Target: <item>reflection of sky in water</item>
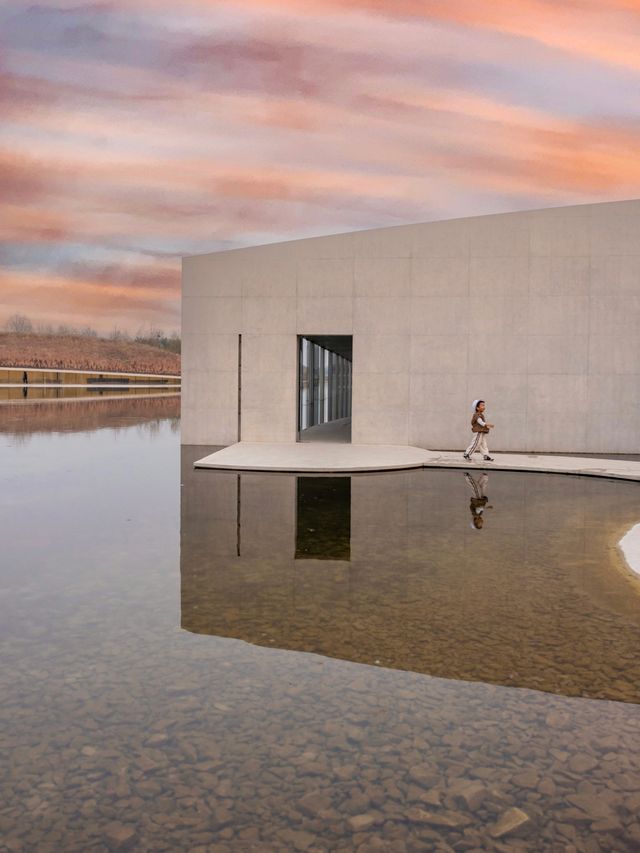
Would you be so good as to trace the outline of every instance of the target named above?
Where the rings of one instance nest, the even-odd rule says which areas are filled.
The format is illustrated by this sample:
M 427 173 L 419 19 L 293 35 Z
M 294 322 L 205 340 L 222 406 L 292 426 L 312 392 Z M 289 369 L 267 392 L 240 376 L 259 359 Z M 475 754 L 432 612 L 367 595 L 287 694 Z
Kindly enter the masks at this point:
M 631 529 L 626 532 L 624 536 L 620 541 L 619 546 L 629 566 L 636 574 L 640 575 L 640 524 L 636 524 Z
M 134 426 L 116 433 L 107 428 L 76 434 L 34 434 L 29 445 L 17 446 L 11 435 L 0 434 L 0 506 L 3 534 L 0 600 L 3 666 L 0 672 L 0 738 L 11 759 L 11 771 L 0 783 L 4 837 L 17 849 L 178 849 L 218 844 L 230 851 L 357 849 L 430 850 L 443 843 L 490 849 L 594 849 L 635 850 L 640 844 L 636 818 L 640 776 L 640 713 L 637 705 L 561 697 L 535 691 L 448 680 L 260 646 L 180 630 L 179 521 L 180 493 L 183 497 L 182 551 L 195 548 L 213 569 L 225 570 L 224 535 L 235 549 L 236 517 L 214 498 L 215 472 L 192 472 L 187 449 L 181 478 L 179 438 L 167 419 L 154 434 Z M 624 515 L 630 506 L 631 484 L 581 482 L 579 493 L 602 508 L 589 525 L 597 535 L 615 514 L 604 509 L 619 500 Z M 480 537 L 496 552 L 509 512 L 501 479 L 492 477 L 487 491 L 495 507 Z M 469 489 L 461 477 L 441 481 L 460 491 L 450 525 L 477 543 L 478 533 L 469 529 Z M 279 566 L 278 528 L 263 513 L 266 566 Z M 242 504 L 260 503 L 260 489 L 247 482 Z M 536 477 L 527 488 L 544 496 L 548 479 Z M 304 560 L 294 560 L 295 524 L 288 555 L 304 575 Z M 309 561 L 318 572 L 331 569 L 331 561 Z M 353 503 L 351 562 L 357 557 Z M 244 529 L 247 557 L 252 553 L 247 514 Z M 247 586 L 245 605 L 250 616 L 253 589 Z M 295 501 L 283 517 L 295 521 Z M 504 834 L 505 821 L 521 825 Z M 390 523 L 399 508 L 387 506 Z
M 4 529 L 10 532 L 3 544 L 3 561 L 15 577 L 37 578 L 39 599 L 47 594 L 57 597 L 64 591 L 60 583 L 84 585 L 84 572 L 110 574 L 127 562 L 132 566 L 143 565 L 152 553 L 163 554 L 166 567 L 172 565 L 177 557 L 176 513 L 179 499 L 176 448 L 179 438 L 168 420 L 154 430 L 140 425 L 125 429 L 101 429 L 73 435 L 47 434 L 35 436 L 25 447 L 16 447 L 16 437 L 0 434 L 0 468 L 2 472 Z M 73 589 L 66 591 L 73 600 Z

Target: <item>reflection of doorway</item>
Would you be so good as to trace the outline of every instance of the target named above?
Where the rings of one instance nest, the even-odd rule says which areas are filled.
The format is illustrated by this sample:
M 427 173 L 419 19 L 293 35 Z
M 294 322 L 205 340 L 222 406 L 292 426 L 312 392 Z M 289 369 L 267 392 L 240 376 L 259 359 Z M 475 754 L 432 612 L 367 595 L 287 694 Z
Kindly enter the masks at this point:
M 352 336 L 320 335 L 299 336 L 298 363 L 298 441 L 324 441 L 350 443 L 351 437 L 352 355 Z
M 296 507 L 296 559 L 310 559 L 350 561 L 351 513 L 351 477 L 305 477 L 301 476 L 296 479 L 297 490 Z

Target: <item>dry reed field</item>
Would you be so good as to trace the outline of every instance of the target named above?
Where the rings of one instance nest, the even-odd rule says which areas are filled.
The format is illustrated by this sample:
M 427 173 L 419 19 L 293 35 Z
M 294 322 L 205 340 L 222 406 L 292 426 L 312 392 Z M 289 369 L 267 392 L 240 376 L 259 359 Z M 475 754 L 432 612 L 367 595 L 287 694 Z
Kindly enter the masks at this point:
M 0 366 L 19 367 L 145 373 L 180 375 L 181 356 L 158 347 L 132 341 L 114 340 L 81 336 L 67 336 L 12 333 L 0 333 Z

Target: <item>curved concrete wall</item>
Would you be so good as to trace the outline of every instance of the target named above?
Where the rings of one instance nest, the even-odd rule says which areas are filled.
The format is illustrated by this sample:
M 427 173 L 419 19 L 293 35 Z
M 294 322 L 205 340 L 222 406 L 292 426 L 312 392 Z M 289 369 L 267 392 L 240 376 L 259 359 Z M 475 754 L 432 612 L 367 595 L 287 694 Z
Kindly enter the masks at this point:
M 238 335 L 242 335 L 241 438 L 248 441 L 296 441 L 297 335 L 353 335 L 353 443 L 411 444 L 434 449 L 464 448 L 469 438 L 470 402 L 476 397 L 486 398 L 488 413 L 496 425 L 489 444 L 492 450 L 629 453 L 640 451 L 640 200 L 478 217 L 350 233 L 185 258 L 183 269 L 183 444 L 229 444 L 238 440 Z

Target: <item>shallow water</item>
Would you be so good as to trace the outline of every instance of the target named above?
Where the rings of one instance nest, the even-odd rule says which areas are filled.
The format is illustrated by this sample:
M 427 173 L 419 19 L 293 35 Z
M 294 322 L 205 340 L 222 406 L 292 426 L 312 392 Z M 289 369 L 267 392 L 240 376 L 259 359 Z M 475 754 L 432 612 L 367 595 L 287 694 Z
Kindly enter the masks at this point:
M 640 709 L 638 703 L 639 587 L 620 560 L 614 544 L 640 514 L 637 483 L 491 472 L 482 499 L 460 472 L 431 470 L 353 477 L 338 483 L 302 482 L 289 475 L 243 475 L 191 469 L 206 448 L 179 448 L 176 411 L 128 410 L 109 400 L 98 413 L 77 408 L 78 432 L 67 409 L 34 427 L 32 406 L 10 416 L 0 407 L 0 465 L 3 536 L 0 596 L 3 665 L 0 671 L 0 850 L 422 851 L 427 850 L 636 851 L 640 846 Z M 480 508 L 485 519 L 480 530 L 470 524 Z
M 0 386 L 0 405 L 12 402 L 29 402 L 40 403 L 49 401 L 70 400 L 80 400 L 85 401 L 106 398 L 128 398 L 134 401 L 145 396 L 176 395 L 176 386 L 151 385 L 147 386 L 107 385 L 79 385 L 75 386 L 53 385 L 30 385 L 6 384 Z

